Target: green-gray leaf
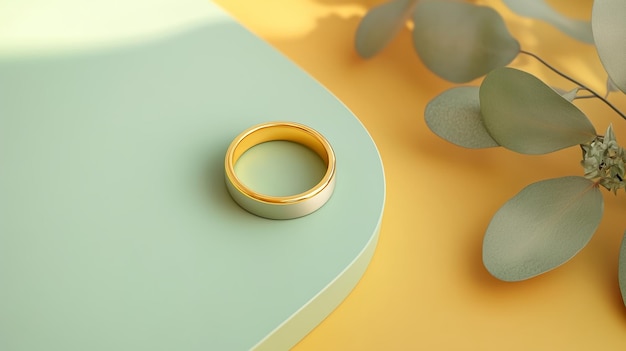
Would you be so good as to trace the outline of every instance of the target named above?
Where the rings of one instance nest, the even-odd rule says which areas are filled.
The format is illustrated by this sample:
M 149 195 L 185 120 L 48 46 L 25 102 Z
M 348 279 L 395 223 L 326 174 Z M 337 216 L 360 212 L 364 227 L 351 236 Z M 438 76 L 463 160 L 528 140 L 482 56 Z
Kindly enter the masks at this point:
M 467 82 L 484 75 L 495 68 L 504 66 L 511 62 L 520 51 L 519 43 L 509 33 L 500 15 L 492 8 L 460 2 L 436 1 L 422 1 L 417 6 L 414 12 L 414 21 L 413 40 L 416 51 L 425 65 L 437 75 L 449 81 L 458 83 Z
M 557 93 L 570 102 L 574 101 L 580 89 L 578 87 L 566 92 L 559 92 L 557 89 Z
M 608 74 L 613 82 L 622 92 L 626 92 L 626 65 L 625 61 L 626 55 L 626 1 L 622 0 L 595 0 L 593 5 L 592 16 L 592 24 L 593 34 L 599 55 L 602 63 Z
M 606 84 L 606 93 L 604 97 L 607 98 L 610 93 L 613 92 L 618 91 L 619 89 L 611 79 L 610 77 L 607 77 Z
M 529 154 L 544 154 L 571 146 L 588 142 L 596 137 L 595 129 L 583 112 L 533 75 L 516 69 L 508 68 L 498 68 L 487 75 L 480 88 L 479 96 L 483 122 L 489 133 L 501 146 L 520 153 Z
M 591 239 L 601 219 L 603 211 L 603 202 L 601 193 L 596 184 L 583 177 L 565 177 L 542 181 L 529 185 L 504 205 L 494 216 L 486 232 L 483 243 L 483 262 L 488 271 L 497 278 L 506 281 L 518 281 L 530 278 L 556 268 L 567 261 L 580 251 Z
M 552 87 L 553 91 L 554 90 L 560 95 L 568 101 L 572 102 L 575 100 L 580 89 L 581 88 L 577 87 L 569 91 L 556 87 Z
M 498 146 L 497 142 L 491 137 L 485 128 L 481 119 L 479 101 L 479 87 L 455 87 L 440 94 L 428 103 L 425 110 L 425 121 L 429 128 L 436 134 L 442 138 L 457 145 L 469 148 L 485 148 Z
M 506 5 L 513 11 L 522 16 L 538 19 L 549 23 L 566 34 L 578 40 L 588 43 L 593 43 L 593 37 L 590 22 L 568 18 L 557 12 L 543 0 L 503 0 Z
M 626 306 L 626 233 L 624 233 L 624 237 L 622 239 L 622 247 L 619 251 L 619 268 L 618 272 L 619 280 L 619 288 L 622 293 L 622 299 Z
M 385 47 L 405 25 L 417 1 L 415 0 L 393 0 L 389 2 L 382 4 L 371 9 L 360 22 L 356 32 L 355 45 L 357 53 L 364 58 L 368 58 L 372 57 Z

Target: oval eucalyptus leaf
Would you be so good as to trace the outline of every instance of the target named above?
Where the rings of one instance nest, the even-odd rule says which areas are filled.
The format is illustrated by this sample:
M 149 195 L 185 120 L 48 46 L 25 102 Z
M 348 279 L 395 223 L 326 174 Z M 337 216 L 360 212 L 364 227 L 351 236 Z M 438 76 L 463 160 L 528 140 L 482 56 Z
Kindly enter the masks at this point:
M 583 112 L 533 75 L 516 69 L 508 68 L 498 68 L 487 75 L 480 88 L 479 94 L 481 110 L 484 125 L 491 135 L 501 146 L 520 153 L 529 154 L 544 154 L 567 147 L 591 141 L 596 137 L 595 129 Z
M 595 0 L 593 5 L 592 14 L 592 24 L 593 34 L 601 61 L 608 74 L 613 82 L 622 92 L 626 92 L 626 65 L 625 61 L 626 55 L 626 15 L 626 1 L 622 0 Z
M 488 133 L 483 124 L 480 113 L 479 98 L 479 87 L 456 87 L 442 93 L 428 103 L 425 110 L 425 120 L 428 127 L 438 136 L 448 141 L 460 146 L 470 148 L 485 148 L 499 146 Z
M 619 257 L 619 266 L 618 270 L 619 284 L 624 304 L 626 304 L 626 232 L 622 240 L 620 252 Z
M 574 101 L 580 88 L 577 87 L 569 91 L 563 92 L 556 92 L 568 101 L 570 102 Z
M 415 0 L 394 0 L 375 7 L 368 12 L 361 21 L 356 32 L 355 45 L 357 53 L 364 58 L 369 58 L 374 56 L 388 44 L 405 25 L 417 1 Z
M 511 62 L 520 51 L 519 43 L 509 33 L 501 16 L 492 8 L 460 2 L 436 1 L 422 1 L 416 7 L 413 16 L 414 21 L 413 40 L 416 51 L 425 65 L 433 72 L 439 76 L 449 81 L 459 83 L 467 82 L 484 75 L 495 68 L 504 66 Z
M 569 91 L 556 87 L 552 87 L 553 91 L 554 90 L 560 95 L 568 101 L 572 102 L 575 100 L 580 89 L 581 88 L 577 87 Z
M 596 184 L 583 177 L 564 177 L 537 182 L 526 187 L 496 212 L 489 225 L 483 240 L 483 262 L 488 271 L 497 278 L 506 281 L 518 281 L 530 278 L 556 268 L 567 261 L 580 251 L 591 239 L 601 219 L 603 211 L 602 195 Z
M 506 5 L 513 11 L 522 16 L 538 19 L 547 22 L 566 34 L 578 40 L 588 43 L 593 43 L 593 38 L 590 21 L 586 21 L 569 18 L 561 14 L 548 5 L 545 0 L 503 0 Z
M 619 89 L 616 85 L 611 79 L 610 77 L 607 77 L 606 84 L 606 93 L 604 97 L 607 98 L 610 93 L 613 92 L 618 91 Z

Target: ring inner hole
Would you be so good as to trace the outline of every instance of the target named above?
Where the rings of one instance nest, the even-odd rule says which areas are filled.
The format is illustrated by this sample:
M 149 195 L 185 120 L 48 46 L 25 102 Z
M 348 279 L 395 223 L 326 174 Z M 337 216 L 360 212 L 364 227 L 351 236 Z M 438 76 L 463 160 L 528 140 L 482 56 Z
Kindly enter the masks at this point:
M 274 126 L 256 130 L 242 139 L 233 154 L 234 170 L 238 179 L 247 187 L 253 191 L 263 195 L 282 197 L 297 195 L 305 192 L 316 186 L 323 178 L 326 173 L 329 161 L 328 156 L 323 144 L 313 135 L 307 131 L 293 126 Z
M 243 153 L 234 165 L 235 172 L 240 181 L 248 188 L 260 194 L 281 197 L 297 195 L 311 189 L 321 181 L 325 174 L 327 166 L 318 154 L 307 147 L 298 143 L 282 140 L 276 140 L 262 143 L 254 146 Z

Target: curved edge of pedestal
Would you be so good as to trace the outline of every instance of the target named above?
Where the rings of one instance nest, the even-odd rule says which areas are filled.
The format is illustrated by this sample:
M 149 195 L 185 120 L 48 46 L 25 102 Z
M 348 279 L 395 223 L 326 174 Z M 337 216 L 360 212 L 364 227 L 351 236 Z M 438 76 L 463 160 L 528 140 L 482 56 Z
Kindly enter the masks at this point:
M 318 325 L 350 294 L 365 272 L 373 256 L 378 241 L 382 218 L 381 214 L 374 233 L 363 249 L 345 269 L 315 296 L 253 347 L 251 349 L 257 351 L 270 350 L 287 350 L 296 344 Z

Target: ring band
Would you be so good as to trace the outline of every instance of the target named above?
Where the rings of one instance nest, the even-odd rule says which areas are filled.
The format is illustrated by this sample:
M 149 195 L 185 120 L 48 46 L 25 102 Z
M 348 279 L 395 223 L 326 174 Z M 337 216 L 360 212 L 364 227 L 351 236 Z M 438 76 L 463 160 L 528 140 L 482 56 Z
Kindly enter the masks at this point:
M 301 124 L 290 122 L 271 122 L 254 126 L 244 131 L 233 140 L 226 153 L 225 162 L 226 185 L 231 197 L 244 209 L 253 214 L 270 219 L 290 219 L 305 216 L 315 211 L 324 205 L 332 195 L 335 184 L 336 162 L 335 156 L 330 144 L 320 133 L 309 127 Z M 287 196 L 272 196 L 258 193 L 244 185 L 236 175 L 234 167 L 241 155 L 254 146 L 265 142 L 278 140 L 295 142 L 307 147 L 319 155 L 326 167 L 326 171 L 323 177 L 315 186 L 308 190 L 298 194 Z

